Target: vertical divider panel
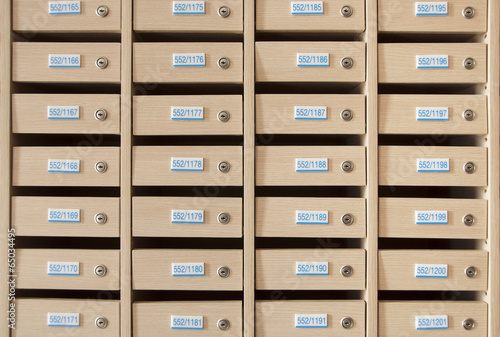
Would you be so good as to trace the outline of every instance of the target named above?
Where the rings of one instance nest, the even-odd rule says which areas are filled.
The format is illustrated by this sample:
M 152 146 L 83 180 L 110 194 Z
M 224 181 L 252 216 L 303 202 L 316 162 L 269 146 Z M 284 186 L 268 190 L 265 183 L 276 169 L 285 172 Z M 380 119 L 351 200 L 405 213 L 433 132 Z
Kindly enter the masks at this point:
M 255 112 L 255 0 L 245 0 L 244 3 L 244 114 L 244 142 L 243 147 L 244 159 L 244 196 L 243 200 L 244 219 L 243 223 L 244 227 L 244 284 L 243 333 L 244 337 L 253 337 L 255 333 L 255 231 Z

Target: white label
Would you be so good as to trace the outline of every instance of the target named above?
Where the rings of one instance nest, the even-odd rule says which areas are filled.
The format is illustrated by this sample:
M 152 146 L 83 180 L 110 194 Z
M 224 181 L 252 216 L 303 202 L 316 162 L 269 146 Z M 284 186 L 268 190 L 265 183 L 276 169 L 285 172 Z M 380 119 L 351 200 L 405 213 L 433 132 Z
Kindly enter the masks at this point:
M 296 224 L 309 224 L 328 225 L 329 221 L 328 220 L 328 211 L 301 211 L 297 210 L 296 213 Z
M 80 221 L 80 209 L 48 209 L 48 222 L 56 222 L 75 223 L 79 223 Z
M 203 158 L 193 158 L 175 157 L 171 157 L 171 171 L 203 171 L 204 167 L 203 162 Z
M 171 217 L 171 222 L 173 223 L 196 224 L 203 224 L 204 222 L 204 211 L 202 210 L 172 210 Z
M 319 275 L 323 276 L 329 274 L 328 269 L 328 262 L 296 262 L 296 275 Z
M 327 53 L 297 53 L 297 66 L 300 67 L 329 67 L 329 54 Z
M 449 111 L 448 107 L 416 107 L 416 119 L 419 121 L 438 121 L 449 120 Z
M 328 158 L 296 158 L 296 162 L 295 167 L 296 172 L 327 172 L 328 170 Z
M 291 1 L 291 14 L 294 15 L 322 15 L 323 13 L 323 1 Z
M 415 277 L 418 278 L 447 278 L 448 274 L 448 265 L 446 264 L 415 264 Z
M 448 329 L 448 316 L 446 315 L 435 315 L 431 316 L 415 316 L 415 322 L 416 330 L 441 330 Z
M 203 330 L 203 316 L 185 316 L 171 315 L 171 329 L 194 330 Z
M 297 120 L 327 120 L 327 107 L 325 106 L 295 106 L 294 109 L 294 118 Z
M 417 171 L 420 172 L 449 172 L 450 170 L 450 162 L 449 158 L 418 158 L 417 161 Z
M 448 224 L 448 211 L 415 211 L 415 224 Z
M 204 276 L 204 263 L 202 262 L 200 263 L 172 263 L 172 276 Z
M 55 15 L 76 14 L 80 14 L 80 1 L 49 1 L 48 4 L 48 14 L 51 15 Z
M 326 328 L 328 327 L 327 320 L 327 314 L 295 314 L 295 328 Z
M 417 55 L 416 58 L 416 65 L 417 69 L 430 69 L 449 68 L 449 59 L 448 55 Z
M 173 14 L 176 15 L 200 15 L 205 14 L 205 2 L 203 1 L 173 1 Z
M 75 54 L 49 54 L 48 57 L 48 64 L 49 68 L 80 68 L 80 61 L 81 55 Z
M 184 53 L 182 54 L 173 54 L 173 66 L 176 67 L 204 67 L 205 65 L 205 53 Z
M 47 106 L 47 118 L 50 119 L 79 119 L 79 106 Z
M 204 118 L 204 107 L 190 107 L 172 106 L 171 109 L 171 120 L 203 120 Z
M 47 326 L 50 327 L 79 327 L 79 313 L 47 313 Z
M 80 171 L 80 160 L 74 160 L 52 159 L 48 159 L 48 172 L 55 173 L 79 173 Z
M 448 3 L 446 2 L 415 2 L 415 15 L 418 16 L 444 16 L 448 15 Z
M 78 276 L 79 274 L 79 262 L 47 262 L 47 275 L 64 276 Z

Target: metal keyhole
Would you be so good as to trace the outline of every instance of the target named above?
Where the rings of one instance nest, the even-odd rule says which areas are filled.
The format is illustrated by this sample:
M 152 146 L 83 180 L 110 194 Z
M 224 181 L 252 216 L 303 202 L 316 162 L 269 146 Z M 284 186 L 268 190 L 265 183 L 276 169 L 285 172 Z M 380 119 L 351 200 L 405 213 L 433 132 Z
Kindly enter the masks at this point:
M 230 62 L 229 58 L 225 57 L 221 57 L 217 62 L 218 66 L 223 69 L 225 69 L 229 68 L 230 64 Z
M 353 224 L 354 220 L 354 218 L 352 214 L 344 214 L 343 216 L 342 214 L 341 220 L 343 224 L 349 226 Z
M 96 120 L 103 121 L 107 118 L 107 111 L 104 109 L 99 109 L 97 110 L 96 110 L 94 115 L 96 119 Z
M 353 12 L 353 11 L 352 7 L 346 5 L 342 7 L 340 12 L 342 16 L 347 17 L 348 17 L 352 16 Z
M 465 68 L 465 69 L 470 70 L 474 68 L 475 66 L 475 61 L 474 59 L 469 57 L 464 60 L 463 64 Z
M 225 173 L 229 172 L 230 168 L 230 164 L 226 161 L 223 161 L 219 163 L 217 167 L 220 172 Z
M 474 320 L 470 318 L 465 320 L 462 323 L 463 328 L 466 330 L 472 330 L 474 328 L 475 324 Z
M 218 10 L 218 15 L 222 17 L 222 18 L 226 18 L 231 15 L 230 14 L 231 12 L 229 7 L 225 6 L 221 6 Z
M 104 277 L 106 275 L 107 271 L 107 270 L 106 266 L 102 265 L 97 265 L 99 266 L 95 266 L 94 271 L 95 275 L 100 277 Z
M 221 330 L 228 330 L 230 326 L 230 323 L 228 319 L 220 319 L 217 323 L 217 327 Z
M 107 68 L 108 64 L 108 62 L 107 58 L 103 57 L 99 57 L 96 61 L 95 63 L 98 68 L 103 69 Z
M 475 170 L 476 168 L 474 163 L 472 162 L 467 162 L 464 166 L 464 171 L 469 174 L 472 174 Z
M 95 170 L 100 173 L 103 173 L 107 171 L 107 163 L 103 161 L 100 161 L 95 164 Z
M 341 165 L 343 171 L 347 172 L 351 172 L 353 170 L 354 166 L 352 162 L 350 161 L 344 161 Z
M 220 267 L 219 267 L 217 271 L 218 276 L 222 278 L 227 278 L 230 274 L 230 269 L 228 267 L 224 266 Z
M 348 109 L 344 109 L 341 113 L 341 117 L 344 121 L 348 121 L 352 120 L 353 116 L 353 115 L 352 111 Z
M 96 12 L 97 15 L 101 17 L 106 17 L 108 15 L 109 11 L 108 7 L 104 5 L 100 5 L 102 6 L 97 7 Z
M 218 214 L 217 218 L 218 222 L 222 224 L 226 224 L 229 223 L 230 219 L 230 215 L 229 214 L 225 212 L 222 212 Z
M 217 115 L 217 118 L 220 122 L 225 123 L 230 120 L 230 113 L 227 111 L 221 110 L 223 111 L 219 111 Z
M 353 319 L 349 317 L 346 317 L 341 320 L 341 326 L 345 329 L 349 329 L 353 327 L 354 323 Z
M 470 214 L 463 216 L 463 223 L 468 226 L 470 226 L 474 224 L 475 220 L 474 216 Z
M 342 276 L 347 277 L 351 277 L 353 273 L 353 268 L 351 266 L 347 265 L 348 266 L 344 266 L 341 268 L 341 272 Z
M 465 271 L 466 276 L 470 278 L 474 278 L 476 277 L 478 272 L 476 267 L 472 266 L 470 266 L 466 268 Z
M 466 121 L 470 121 L 474 120 L 475 116 L 475 114 L 473 110 L 468 109 L 463 112 L 463 117 Z
M 350 57 L 344 57 L 341 61 L 341 66 L 346 69 L 349 69 L 353 67 L 353 63 L 354 63 L 353 59 Z
M 107 217 L 105 213 L 96 213 L 94 217 L 94 221 L 98 224 L 105 224 L 107 221 Z
M 95 323 L 96 327 L 100 328 L 101 329 L 105 329 L 107 327 L 108 323 L 108 322 L 107 318 L 103 317 L 98 317 L 97 319 L 96 317 Z
M 462 13 L 465 18 L 470 19 L 474 17 L 475 16 L 475 12 L 474 8 L 470 7 L 465 7 Z

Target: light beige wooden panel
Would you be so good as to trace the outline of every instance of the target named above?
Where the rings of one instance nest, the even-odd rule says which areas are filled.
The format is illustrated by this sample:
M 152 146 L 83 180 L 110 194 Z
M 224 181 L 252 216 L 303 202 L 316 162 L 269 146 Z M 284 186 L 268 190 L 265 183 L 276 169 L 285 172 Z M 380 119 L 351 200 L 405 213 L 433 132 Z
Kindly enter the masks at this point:
M 242 336 L 242 303 L 239 301 L 171 301 L 165 302 L 135 302 L 133 305 L 133 319 L 134 337 L 183 336 L 189 335 L 212 336 Z M 188 330 L 179 330 L 171 329 L 171 315 L 188 316 L 203 316 L 203 329 L 198 331 Z M 217 322 L 222 319 L 229 320 L 229 328 L 225 330 L 218 329 Z
M 380 43 L 378 49 L 379 65 L 378 67 L 380 83 L 483 83 L 487 81 L 486 70 L 486 53 L 487 45 L 479 43 Z M 425 69 L 417 69 L 417 55 L 448 55 L 449 59 L 449 68 Z M 464 61 L 468 58 L 473 58 L 475 62 L 475 67 L 469 70 L 464 67 Z
M 447 291 L 451 290 L 470 291 L 487 291 L 488 267 L 488 252 L 476 250 L 379 250 L 379 290 L 440 290 Z M 415 264 L 444 264 L 448 265 L 448 278 L 419 278 L 415 277 Z M 466 276 L 465 269 L 471 266 L 477 267 L 477 275 L 473 278 Z
M 488 97 L 481 95 L 379 95 L 378 103 L 379 105 L 379 132 L 382 134 L 429 134 L 436 135 L 453 134 L 457 135 L 459 134 L 482 135 L 487 134 L 487 119 L 488 121 L 486 102 Z M 449 119 L 445 121 L 435 121 L 417 120 L 417 107 L 422 108 L 448 108 Z M 474 115 L 473 120 L 468 120 L 463 117 L 466 110 L 472 110 Z
M 242 263 L 243 255 L 241 250 L 230 249 L 224 250 L 184 249 L 135 249 L 133 252 L 133 289 L 142 290 L 242 290 L 242 272 L 243 268 Z M 172 276 L 172 263 L 204 263 L 204 276 Z M 221 267 L 229 267 L 229 276 L 224 278 L 219 276 L 217 271 Z
M 392 0 L 378 0 L 379 8 L 378 14 L 379 18 L 379 31 L 390 32 L 432 33 L 481 33 L 486 32 L 487 12 L 487 0 L 459 0 L 448 2 L 448 14 L 443 16 L 417 16 L 415 10 L 415 2 L 396 2 Z M 474 16 L 470 19 L 465 17 L 463 13 L 466 7 L 472 7 L 474 10 Z M 438 1 L 432 1 L 429 3 L 434 3 Z
M 365 302 L 358 300 L 284 300 L 276 301 L 260 300 L 256 302 L 256 318 L 255 325 L 257 337 L 269 337 L 280 336 L 301 337 L 306 335 L 321 336 L 339 336 L 343 337 L 352 336 L 356 336 L 360 337 L 365 336 Z M 317 329 L 295 328 L 295 314 L 327 314 L 327 328 Z M 352 328 L 346 329 L 341 326 L 341 320 L 347 317 L 351 318 L 353 322 Z
M 444 147 L 404 146 L 379 146 L 379 173 L 380 185 L 431 186 L 487 186 L 487 157 L 486 148 L 476 147 L 456 147 L 448 146 Z M 417 159 L 420 158 L 428 159 L 437 158 L 450 159 L 450 172 L 417 172 Z M 472 173 L 467 173 L 464 169 L 464 165 L 469 162 L 475 163 L 475 171 Z
M 365 170 L 365 148 L 360 146 L 259 146 L 256 149 L 256 183 L 258 186 L 269 185 L 273 186 L 284 185 L 314 185 L 323 186 L 340 185 L 344 186 L 361 185 L 366 185 Z M 328 158 L 328 172 L 295 172 L 296 158 Z M 343 171 L 341 164 L 345 161 L 351 161 L 354 169 L 350 172 Z
M 133 197 L 133 235 L 141 237 L 219 237 L 223 238 L 232 237 L 242 237 L 242 202 L 241 198 L 215 198 L 193 197 Z M 204 223 L 200 224 L 194 223 L 172 223 L 172 210 L 202 210 L 204 213 Z M 225 223 L 219 221 L 219 214 L 226 213 L 229 217 L 229 222 Z
M 12 197 L 12 227 L 16 229 L 16 235 L 21 236 L 48 236 L 87 237 L 119 237 L 120 223 L 119 210 L 119 198 L 73 197 Z M 48 222 L 48 209 L 80 209 L 80 223 Z M 106 222 L 103 224 L 98 224 L 95 219 L 96 215 L 102 213 L 106 215 Z
M 233 146 L 134 146 L 133 153 L 132 171 L 134 185 L 167 185 L 171 186 L 176 185 L 191 185 L 242 186 L 242 147 Z M 203 171 L 171 171 L 171 157 L 178 158 L 203 158 Z M 224 161 L 228 162 L 230 166 L 229 171 L 224 173 L 218 170 L 218 164 Z
M 15 0 L 13 3 L 13 27 L 14 31 L 62 32 L 90 32 L 94 33 L 113 32 L 120 32 L 121 14 L 121 2 L 118 0 L 107 0 L 103 1 L 99 0 L 80 1 L 80 14 L 58 15 L 49 15 L 49 1 L 25 0 Z M 100 6 L 107 6 L 108 14 L 104 16 L 97 15 L 97 11 Z
M 72 83 L 120 83 L 120 68 L 121 64 L 120 55 L 120 43 L 61 43 L 15 42 L 13 45 L 13 60 L 12 69 L 13 81 L 18 82 L 49 82 Z M 80 68 L 49 68 L 48 63 L 50 54 L 76 54 L 81 56 L 81 64 Z M 108 61 L 108 66 L 104 69 L 97 67 L 95 61 L 101 57 L 105 57 Z
M 284 95 L 260 94 L 256 96 L 256 133 L 269 134 L 365 134 L 365 95 Z M 322 106 L 327 108 L 327 120 L 300 120 L 294 119 L 295 106 Z M 342 112 L 345 110 L 350 110 L 352 114 L 352 119 L 342 118 Z
M 22 289 L 57 289 L 90 290 L 119 290 L 120 273 L 119 266 L 119 250 L 94 250 L 72 249 L 18 249 L 16 252 L 16 258 L 17 288 Z M 48 262 L 79 262 L 79 276 L 48 275 Z M 94 267 L 103 265 L 107 268 L 107 272 L 105 276 L 97 276 L 94 272 Z
M 18 298 L 16 301 L 16 329 L 11 331 L 13 337 L 52 337 L 56 336 L 75 337 L 91 336 L 100 337 L 120 337 L 120 302 L 113 300 L 71 299 L 23 298 Z M 80 326 L 75 328 L 55 327 L 47 327 L 47 313 L 79 313 Z M 105 317 L 108 323 L 107 327 L 103 329 L 96 326 L 95 322 L 98 317 Z
M 119 147 L 13 147 L 13 171 L 12 184 L 15 186 L 119 186 Z M 48 172 L 48 159 L 80 160 L 80 173 L 60 173 Z M 106 162 L 107 166 L 106 172 L 97 172 L 95 168 L 95 164 L 102 161 Z
M 468 239 L 486 239 L 487 235 L 487 200 L 471 199 L 435 199 L 413 198 L 379 198 L 379 237 L 431 238 Z M 448 211 L 448 224 L 416 224 L 415 217 L 415 211 Z M 464 222 L 464 217 L 471 214 L 475 221 L 471 224 Z
M 358 290 L 365 289 L 365 249 L 256 249 L 256 289 L 261 290 Z M 296 275 L 296 262 L 328 262 L 328 275 Z M 352 272 L 351 276 L 343 276 L 340 269 L 344 266 L 352 266 Z
M 365 82 L 365 42 L 256 42 L 255 60 L 256 64 L 256 81 L 261 82 Z M 297 67 L 297 53 L 329 53 L 329 67 Z M 351 57 L 354 61 L 352 67 L 349 69 L 341 67 L 341 60 L 346 57 Z
M 134 110 L 134 121 L 133 126 L 135 135 L 242 135 L 243 129 L 242 97 L 239 95 L 207 95 L 187 96 L 136 96 L 133 98 Z M 171 111 L 172 107 L 203 107 L 203 120 L 172 120 Z M 229 120 L 219 119 L 218 114 L 225 111 L 229 116 Z
M 208 0 L 204 2 L 205 10 L 205 14 L 199 15 L 173 15 L 173 1 L 140 0 L 134 2 L 134 28 L 136 31 L 169 32 L 178 32 L 182 33 L 189 32 L 212 32 L 239 33 L 243 33 L 243 0 L 234 1 L 222 0 Z M 229 16 L 223 17 L 217 13 L 221 7 L 229 7 Z
M 357 198 L 298 198 L 289 197 L 285 198 L 271 197 L 258 197 L 256 200 L 256 236 L 261 237 L 343 237 L 365 238 L 366 234 L 365 199 Z M 296 224 L 296 211 L 328 211 L 328 225 L 304 224 Z M 353 222 L 347 225 L 342 222 L 343 215 L 349 215 Z
M 483 337 L 487 337 L 487 304 L 483 302 L 467 301 L 379 301 L 379 336 L 406 336 L 411 337 L 424 335 L 435 337 L 445 337 L 449 336 L 458 337 L 472 336 Z M 448 330 L 434 330 L 422 331 L 416 330 L 415 317 L 428 315 L 448 315 Z M 470 318 L 474 320 L 474 326 L 473 330 L 465 330 L 463 327 L 463 321 Z
M 243 79 L 243 52 L 241 43 L 215 43 L 203 42 L 201 43 L 134 43 L 133 74 L 133 78 L 134 82 L 159 83 L 242 83 Z M 205 53 L 205 67 L 173 67 L 173 54 L 179 53 Z M 218 60 L 223 57 L 228 58 L 230 62 L 230 66 L 226 70 L 218 66 Z
M 256 30 L 261 31 L 313 32 L 360 32 L 364 31 L 365 25 L 365 15 L 364 2 L 360 0 L 346 2 L 341 0 L 323 1 L 323 14 L 313 15 L 291 15 L 291 0 L 276 0 L 272 1 L 260 0 L 256 0 Z M 342 15 L 342 8 L 348 4 L 352 11 L 352 16 Z
M 120 95 L 75 94 L 14 94 L 12 97 L 12 133 L 48 133 L 53 134 L 57 133 L 66 134 L 80 133 L 93 134 L 120 134 Z M 48 106 L 79 106 L 79 119 L 48 119 Z M 96 112 L 103 109 L 107 117 L 103 120 L 96 119 Z

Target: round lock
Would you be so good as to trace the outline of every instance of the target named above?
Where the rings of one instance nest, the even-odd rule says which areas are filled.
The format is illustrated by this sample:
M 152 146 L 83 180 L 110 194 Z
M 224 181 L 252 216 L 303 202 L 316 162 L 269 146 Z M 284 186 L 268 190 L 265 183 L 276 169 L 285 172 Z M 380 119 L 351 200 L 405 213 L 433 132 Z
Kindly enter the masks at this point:
M 473 110 L 468 109 L 463 112 L 463 117 L 466 121 L 470 121 L 474 120 L 475 116 L 475 114 Z
M 95 164 L 95 170 L 100 173 L 103 173 L 107 171 L 107 163 L 103 161 L 100 161 Z
M 221 330 L 228 330 L 230 326 L 230 323 L 228 319 L 220 319 L 217 323 L 217 327 Z
M 351 277 L 353 273 L 353 268 L 351 266 L 347 265 L 348 266 L 343 266 L 340 271 L 341 271 L 342 276 L 347 277 Z
M 470 226 L 474 224 L 475 220 L 474 216 L 470 214 L 463 216 L 463 223 L 468 226 Z
M 230 120 L 230 113 L 227 111 L 221 110 L 223 111 L 219 111 L 217 115 L 217 118 L 220 122 L 225 123 Z
M 475 16 L 475 12 L 474 8 L 470 7 L 465 7 L 462 13 L 465 18 L 470 19 L 474 17 Z
M 218 66 L 223 69 L 225 69 L 229 68 L 230 64 L 230 62 L 229 58 L 225 57 L 221 57 L 217 62 Z
M 341 113 L 341 117 L 344 121 L 348 121 L 352 120 L 353 116 L 353 115 L 352 111 L 348 109 L 344 109 Z
M 349 317 L 346 317 L 341 320 L 341 326 L 345 329 L 351 329 L 353 327 L 354 323 L 353 319 Z
M 349 226 L 353 224 L 354 220 L 354 218 L 352 214 L 344 214 L 343 216 L 342 214 L 341 220 L 343 224 Z
M 108 323 L 108 322 L 107 318 L 103 317 L 98 317 L 97 319 L 96 317 L 95 323 L 96 327 L 100 328 L 101 329 L 105 329 L 107 327 Z
M 230 269 L 228 267 L 224 266 L 220 267 L 219 267 L 217 271 L 218 276 L 222 278 L 227 278 L 230 274 Z
M 462 325 L 465 330 L 472 330 L 474 328 L 475 324 L 474 320 L 470 318 L 468 318 L 462 322 Z
M 231 12 L 229 7 L 225 6 L 221 6 L 218 10 L 218 15 L 222 17 L 222 18 L 226 18 L 231 15 L 230 14 Z
M 341 61 L 341 66 L 346 69 L 348 69 L 352 68 L 354 62 L 352 58 L 350 57 L 344 57 Z
M 469 57 L 470 58 L 466 58 L 463 63 L 465 69 L 470 70 L 474 68 L 475 66 L 475 61 L 474 59 Z
M 352 162 L 350 161 L 344 161 L 341 165 L 343 171 L 347 172 L 351 172 L 353 170 L 354 166 Z
M 230 168 L 230 164 L 226 161 L 223 161 L 219 163 L 217 167 L 220 172 L 225 173 L 229 172 Z
M 464 171 L 469 174 L 472 174 L 475 170 L 476 168 L 474 163 L 472 162 L 467 162 L 464 166 Z
M 102 265 L 97 265 L 99 266 L 95 266 L 94 271 L 95 275 L 100 277 L 104 277 L 106 275 L 107 271 L 107 270 L 106 266 Z
M 96 110 L 94 115 L 96 119 L 97 120 L 102 121 L 106 120 L 107 116 L 107 111 L 104 109 L 100 109 Z
M 108 65 L 108 61 L 107 58 L 103 57 L 99 57 L 96 61 L 95 63 L 97 67 L 101 69 L 105 69 Z
M 105 224 L 107 221 L 107 217 L 105 213 L 96 213 L 94 217 L 94 221 L 98 224 Z
M 343 6 L 340 11 L 341 15 L 345 17 L 349 17 L 352 16 L 353 12 L 353 11 L 352 7 L 345 5 L 347 6 Z
M 466 268 L 465 271 L 466 276 L 470 278 L 474 278 L 476 277 L 478 272 L 476 267 L 472 266 L 470 266 Z
M 225 212 L 222 212 L 218 214 L 217 218 L 218 222 L 222 224 L 226 224 L 229 223 L 230 219 L 230 215 L 229 214 Z
M 108 7 L 104 5 L 100 5 L 102 6 L 97 7 L 96 12 L 97 15 L 101 17 L 106 17 L 108 15 L 109 11 Z

